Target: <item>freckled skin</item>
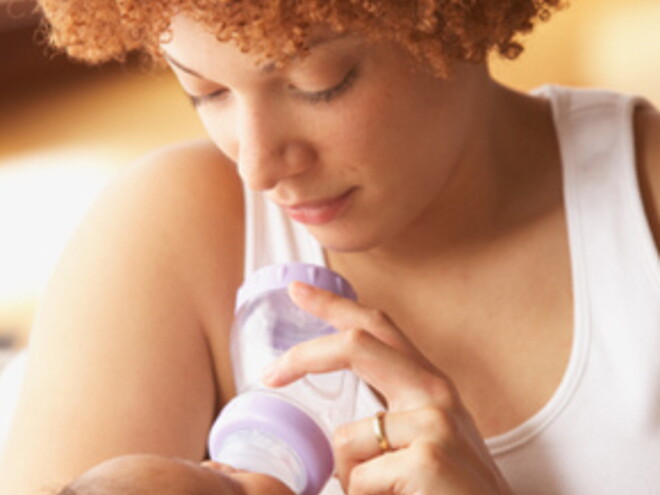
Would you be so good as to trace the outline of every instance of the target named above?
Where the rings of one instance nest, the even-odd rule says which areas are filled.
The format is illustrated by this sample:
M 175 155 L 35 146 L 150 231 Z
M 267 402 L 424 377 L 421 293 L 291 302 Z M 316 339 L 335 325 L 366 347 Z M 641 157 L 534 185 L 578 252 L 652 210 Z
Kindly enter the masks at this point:
M 173 40 L 162 47 L 174 60 L 186 62 L 186 67 L 203 76 L 203 81 L 173 65 L 185 91 L 192 95 L 216 95 L 198 106 L 198 111 L 212 140 L 237 166 L 242 179 L 251 188 L 265 191 L 268 198 L 281 204 L 336 196 L 352 188 L 356 191 L 345 214 L 330 226 L 309 229 L 323 245 L 334 251 L 353 251 L 370 249 L 388 242 L 400 242 L 418 229 L 417 220 L 450 204 L 451 200 L 443 199 L 457 170 L 483 162 L 486 150 L 472 144 L 481 142 L 477 133 L 486 133 L 484 117 L 492 84 L 483 65 L 457 64 L 451 80 L 440 80 L 417 69 L 401 48 L 389 42 L 370 43 L 348 36 L 322 45 L 307 58 L 290 66 L 284 73 L 262 74 L 252 59 L 230 44 L 219 44 L 198 25 L 181 16 L 173 22 Z M 354 68 L 357 74 L 349 86 L 330 101 L 311 104 L 298 93 L 336 87 Z

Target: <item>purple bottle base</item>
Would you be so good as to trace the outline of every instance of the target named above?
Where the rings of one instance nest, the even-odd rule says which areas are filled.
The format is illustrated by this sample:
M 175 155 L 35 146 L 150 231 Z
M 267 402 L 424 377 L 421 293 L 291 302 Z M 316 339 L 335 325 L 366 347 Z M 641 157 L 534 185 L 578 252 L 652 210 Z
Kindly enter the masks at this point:
M 307 483 L 301 495 L 318 495 L 332 474 L 334 466 L 334 461 L 331 446 L 321 427 L 305 413 L 295 406 L 277 396 L 266 393 L 252 391 L 239 395 L 226 406 L 214 424 L 209 437 L 209 451 L 213 460 L 223 441 L 233 433 L 242 430 L 255 430 L 280 438 L 298 455 L 307 474 Z

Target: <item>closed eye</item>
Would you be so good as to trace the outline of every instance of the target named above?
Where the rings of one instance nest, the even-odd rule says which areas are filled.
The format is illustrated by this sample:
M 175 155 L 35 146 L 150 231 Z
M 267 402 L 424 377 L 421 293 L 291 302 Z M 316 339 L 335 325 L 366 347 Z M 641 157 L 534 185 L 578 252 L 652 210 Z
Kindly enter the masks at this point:
M 339 84 L 329 89 L 317 92 L 305 92 L 300 90 L 296 90 L 296 94 L 301 98 L 312 103 L 328 102 L 346 92 L 352 85 L 355 81 L 358 75 L 358 67 L 354 66 Z
M 336 98 L 347 91 L 355 81 L 358 75 L 358 67 L 356 66 L 351 69 L 340 83 L 329 89 L 316 92 L 307 92 L 293 88 L 295 92 L 296 96 L 312 103 L 317 103 L 328 102 Z M 200 106 L 223 97 L 229 91 L 224 88 L 202 95 L 188 95 L 193 107 L 197 108 Z
M 227 90 L 223 88 L 207 94 L 201 95 L 188 95 L 193 107 L 197 108 L 201 105 L 223 96 L 227 91 Z

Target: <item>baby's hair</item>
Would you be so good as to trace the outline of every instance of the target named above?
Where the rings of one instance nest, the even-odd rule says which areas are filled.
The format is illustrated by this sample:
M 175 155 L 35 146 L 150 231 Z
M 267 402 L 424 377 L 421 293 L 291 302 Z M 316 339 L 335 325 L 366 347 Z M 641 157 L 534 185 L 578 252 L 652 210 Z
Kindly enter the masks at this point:
M 84 476 L 76 479 L 64 487 L 52 493 L 52 495 L 147 495 L 146 491 L 129 480 L 120 480 L 105 476 L 92 476 L 94 477 Z
M 122 60 L 132 51 L 144 52 L 155 62 L 163 62 L 159 44 L 170 35 L 170 22 L 174 14 L 184 13 L 201 22 L 221 41 L 232 40 L 243 50 L 284 65 L 293 56 L 307 53 L 311 27 L 323 25 L 336 32 L 357 32 L 370 39 L 384 39 L 397 42 L 416 59 L 438 76 L 447 76 L 452 61 L 482 62 L 493 49 L 506 58 L 515 58 L 524 50 L 518 36 L 531 31 L 538 20 L 548 20 L 552 11 L 564 6 L 565 0 L 66 0 L 38 0 L 49 22 L 44 25 L 51 44 L 66 51 L 71 57 L 91 63 L 97 63 L 113 59 Z
M 52 493 L 52 495 L 109 495 L 109 493 L 104 486 L 100 485 L 101 486 L 86 485 L 80 490 L 70 485 L 68 485 L 63 488 Z
M 130 492 L 126 491 L 126 486 L 112 486 L 100 484 L 96 486 L 91 484 L 87 484 L 82 487 L 77 487 L 67 486 L 60 490 L 52 493 L 52 495 L 135 495 L 140 494 L 147 495 L 147 493 L 135 487 L 131 487 Z

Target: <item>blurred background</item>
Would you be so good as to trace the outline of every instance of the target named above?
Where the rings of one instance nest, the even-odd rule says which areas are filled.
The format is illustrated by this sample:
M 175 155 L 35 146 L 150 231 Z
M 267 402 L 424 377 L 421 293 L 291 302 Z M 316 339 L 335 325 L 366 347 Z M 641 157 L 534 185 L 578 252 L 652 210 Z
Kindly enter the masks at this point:
M 165 72 L 147 72 L 135 63 L 122 66 L 114 63 L 95 68 L 73 63 L 62 56 L 53 57 L 38 40 L 35 30 L 39 17 L 34 11 L 34 2 L 26 0 L 0 0 L 0 368 L 11 351 L 25 345 L 40 296 L 61 250 L 91 203 L 116 172 L 149 150 L 176 141 L 202 136 L 203 131 L 190 105 L 179 89 L 172 75 Z M 556 14 L 549 23 L 540 25 L 534 33 L 526 38 L 526 52 L 515 62 L 493 59 L 493 71 L 498 79 L 524 91 L 545 83 L 608 88 L 643 95 L 660 106 L 660 0 L 572 0 L 568 9 Z

